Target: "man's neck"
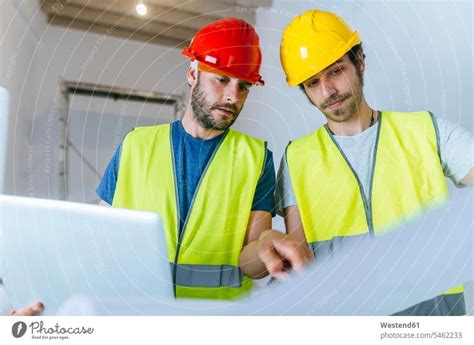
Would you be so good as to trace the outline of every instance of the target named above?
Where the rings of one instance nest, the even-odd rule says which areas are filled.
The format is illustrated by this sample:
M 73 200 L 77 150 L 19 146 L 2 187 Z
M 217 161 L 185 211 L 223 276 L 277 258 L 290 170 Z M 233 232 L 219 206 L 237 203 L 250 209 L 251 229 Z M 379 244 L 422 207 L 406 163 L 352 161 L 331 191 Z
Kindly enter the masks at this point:
M 359 108 L 359 111 L 350 118 L 342 122 L 338 122 L 332 121 L 328 118 L 328 126 L 332 133 L 336 135 L 345 136 L 353 136 L 358 134 L 368 129 L 371 125 L 377 121 L 377 112 L 371 109 L 363 99 Z
M 225 131 L 209 129 L 202 127 L 199 123 L 194 117 L 191 109 L 188 108 L 183 117 L 181 121 L 184 129 L 188 134 L 195 138 L 204 140 L 208 140 L 216 137 Z

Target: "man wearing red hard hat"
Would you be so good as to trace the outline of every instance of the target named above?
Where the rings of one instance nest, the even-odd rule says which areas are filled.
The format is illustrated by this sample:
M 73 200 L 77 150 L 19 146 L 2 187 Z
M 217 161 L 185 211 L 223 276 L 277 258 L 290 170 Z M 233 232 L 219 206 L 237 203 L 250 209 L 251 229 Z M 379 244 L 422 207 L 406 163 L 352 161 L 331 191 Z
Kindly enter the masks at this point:
M 127 135 L 112 160 L 97 191 L 101 199 L 115 207 L 145 210 L 160 214 L 163 220 L 176 297 L 232 299 L 244 296 L 252 287 L 252 278 L 264 277 L 270 271 L 276 275 L 285 268 L 265 267 L 263 260 L 275 250 L 292 252 L 288 261 L 295 266 L 303 262 L 302 256 L 287 248 L 295 245 L 288 237 L 271 229 L 275 175 L 272 155 L 264 141 L 230 129 L 241 111 L 252 86 L 265 84 L 259 72 L 262 60 L 259 44 L 259 38 L 253 27 L 242 19 L 226 18 L 212 23 L 201 29 L 183 53 L 192 61 L 186 76 L 190 89 L 190 96 L 183 118 L 171 124 L 148 127 L 136 128 Z

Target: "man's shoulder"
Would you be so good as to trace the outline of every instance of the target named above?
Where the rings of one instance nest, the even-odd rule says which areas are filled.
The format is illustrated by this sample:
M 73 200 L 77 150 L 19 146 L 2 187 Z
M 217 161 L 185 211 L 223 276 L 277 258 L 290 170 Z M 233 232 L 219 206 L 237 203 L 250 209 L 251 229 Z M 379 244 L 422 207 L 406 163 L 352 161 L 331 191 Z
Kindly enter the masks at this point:
M 296 149 L 304 147 L 308 148 L 313 146 L 314 145 L 309 145 L 309 143 L 315 144 L 318 142 L 314 139 L 324 131 L 326 131 L 325 126 L 322 126 L 317 129 L 304 136 L 298 138 L 289 142 L 287 146 L 287 150 L 291 148 L 292 149 Z
M 150 138 L 150 135 L 153 135 L 163 131 L 169 131 L 170 127 L 170 124 L 161 124 L 163 125 L 146 126 L 140 127 L 136 127 L 133 129 L 126 135 L 125 140 L 135 139 L 135 140 L 143 138 L 143 137 Z
M 430 118 L 434 117 L 433 113 L 432 112 L 428 110 L 407 111 L 403 111 L 383 110 L 385 111 L 381 111 L 382 117 L 382 122 L 384 118 L 385 119 L 392 119 L 402 121 L 416 121 L 421 119 L 419 118 Z
M 237 130 L 231 129 L 230 128 L 228 135 L 229 135 L 241 141 L 255 144 L 256 145 L 266 146 L 266 142 L 262 139 L 246 134 Z
M 381 119 L 383 128 L 392 128 L 409 135 L 409 133 L 416 137 L 420 137 L 420 133 L 424 133 L 430 137 L 433 133 L 439 138 L 439 128 L 437 119 L 431 111 L 427 110 L 420 110 L 418 111 L 405 112 L 395 111 L 386 111 L 382 112 L 382 117 Z

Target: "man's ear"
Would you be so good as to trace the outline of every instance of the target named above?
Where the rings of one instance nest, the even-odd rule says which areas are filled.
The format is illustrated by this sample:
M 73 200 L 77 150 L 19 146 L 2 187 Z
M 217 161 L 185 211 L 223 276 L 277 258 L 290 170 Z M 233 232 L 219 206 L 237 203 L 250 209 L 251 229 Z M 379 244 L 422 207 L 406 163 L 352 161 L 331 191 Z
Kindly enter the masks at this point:
M 197 69 L 192 67 L 189 67 L 186 75 L 188 84 L 192 87 L 194 87 L 197 82 Z
M 360 72 L 362 75 L 365 71 L 365 55 L 362 50 L 359 50 L 357 54 L 357 57 L 360 63 L 359 66 Z

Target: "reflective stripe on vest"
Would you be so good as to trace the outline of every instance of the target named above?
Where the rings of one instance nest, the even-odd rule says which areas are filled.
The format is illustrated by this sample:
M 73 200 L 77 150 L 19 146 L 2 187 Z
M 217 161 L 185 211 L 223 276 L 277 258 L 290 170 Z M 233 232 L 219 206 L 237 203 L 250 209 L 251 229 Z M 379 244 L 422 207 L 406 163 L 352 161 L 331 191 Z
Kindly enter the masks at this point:
M 343 238 L 352 237 L 355 242 L 359 236 L 375 236 L 417 215 L 423 208 L 441 204 L 447 198 L 447 187 L 440 160 L 437 130 L 431 114 L 427 112 L 400 113 L 396 112 L 384 112 L 379 114 L 376 142 L 370 176 L 369 191 L 364 193 L 362 185 L 356 173 L 326 126 L 320 128 L 315 132 L 290 144 L 287 148 L 286 157 L 292 183 L 306 238 L 311 248 L 323 252 L 331 252 Z M 458 293 L 463 290 L 461 285 L 447 292 Z
M 157 126 L 137 128 L 128 134 L 123 142 L 118 180 L 113 202 L 114 207 L 130 208 L 154 212 L 161 215 L 165 231 L 168 253 L 168 259 L 171 264 L 177 297 L 185 297 L 231 299 L 241 297 L 251 289 L 252 285 L 251 279 L 241 273 L 239 266 L 239 258 L 242 248 L 257 184 L 264 167 L 266 150 L 264 142 L 232 130 L 226 132 L 208 163 L 198 185 L 180 237 L 179 236 L 179 207 L 173 149 L 170 124 Z
M 218 287 L 222 286 L 233 287 L 241 287 L 243 279 L 243 274 L 239 267 L 223 265 L 186 265 L 184 264 L 174 265 L 174 263 L 169 263 L 172 270 L 176 269 L 177 273 L 176 284 L 178 285 L 192 287 Z

